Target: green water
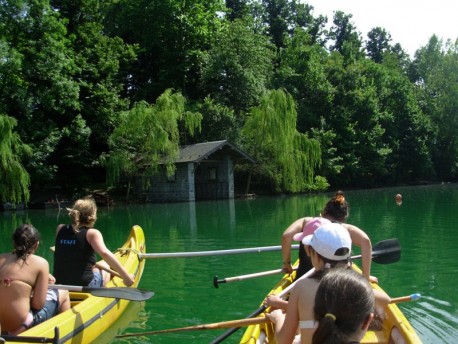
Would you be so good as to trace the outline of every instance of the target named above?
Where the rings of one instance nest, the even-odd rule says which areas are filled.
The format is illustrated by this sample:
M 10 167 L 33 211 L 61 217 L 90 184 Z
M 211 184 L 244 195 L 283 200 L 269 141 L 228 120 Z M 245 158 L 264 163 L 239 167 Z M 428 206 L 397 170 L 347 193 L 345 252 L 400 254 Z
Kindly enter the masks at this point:
M 419 301 L 399 305 L 416 330 L 424 343 L 456 343 L 458 336 L 458 298 L 455 284 L 458 280 L 458 235 L 456 228 L 458 221 L 458 184 L 439 185 L 345 192 L 351 207 L 349 222 L 365 230 L 370 236 L 373 243 L 390 238 L 398 238 L 403 249 L 400 262 L 388 265 L 373 264 L 372 274 L 378 277 L 381 286 L 393 297 L 408 295 L 417 292 L 423 295 Z M 111 339 L 117 334 L 181 327 L 243 318 L 258 308 L 263 298 L 281 276 L 270 276 L 213 286 L 214 275 L 222 278 L 281 268 L 281 252 L 259 253 L 206 257 L 151 259 L 147 261 L 140 287 L 155 291 L 155 296 L 142 305 L 137 305 L 109 332 L 99 342 L 124 343 L 208 343 L 225 330 L 190 331 L 124 339 Z M 114 250 L 123 243 L 132 225 L 139 224 L 146 233 L 147 251 L 152 253 L 163 252 L 200 251 L 279 245 L 282 231 L 294 220 L 299 217 L 318 214 L 331 194 L 224 201 L 171 204 L 138 205 L 127 207 L 100 208 L 96 227 L 103 232 L 108 247 Z M 42 233 L 42 242 L 38 254 L 43 255 L 52 263 L 51 247 L 56 224 L 68 221 L 65 211 L 54 209 L 0 213 L 1 251 L 11 250 L 10 236 L 13 229 L 22 222 L 32 222 Z M 224 343 L 238 343 L 244 330 L 240 330 L 227 339 Z M 402 206 L 395 205 L 394 197 L 395 193 L 403 194 Z

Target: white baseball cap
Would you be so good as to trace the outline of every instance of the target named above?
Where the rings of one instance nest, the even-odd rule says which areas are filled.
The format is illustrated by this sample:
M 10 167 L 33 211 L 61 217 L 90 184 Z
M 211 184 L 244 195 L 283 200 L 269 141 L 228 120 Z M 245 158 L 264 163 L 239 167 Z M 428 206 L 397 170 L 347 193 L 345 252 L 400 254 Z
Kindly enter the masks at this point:
M 334 261 L 345 260 L 350 256 L 351 246 L 351 239 L 348 230 L 338 223 L 329 223 L 317 228 L 314 233 L 305 237 L 302 241 L 304 245 L 312 246 L 315 251 L 323 257 Z M 348 248 L 348 253 L 344 255 L 335 255 L 336 251 L 342 248 Z

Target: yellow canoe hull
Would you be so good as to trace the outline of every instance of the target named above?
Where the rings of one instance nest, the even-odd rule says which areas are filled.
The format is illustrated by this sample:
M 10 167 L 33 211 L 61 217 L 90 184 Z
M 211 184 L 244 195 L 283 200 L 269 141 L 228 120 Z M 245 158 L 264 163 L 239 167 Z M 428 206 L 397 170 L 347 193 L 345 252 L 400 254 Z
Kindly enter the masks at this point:
M 19 336 L 55 338 L 55 328 L 58 328 L 59 338 L 58 343 L 89 343 L 93 342 L 116 321 L 117 321 L 126 309 L 130 302 L 136 302 L 123 299 L 118 299 L 101 297 L 97 297 L 87 293 L 75 292 L 70 292 L 70 296 L 72 304 L 72 308 L 20 334 Z M 115 255 L 128 272 L 135 275 L 135 284 L 131 287 L 137 287 L 143 272 L 145 261 L 139 259 L 137 253 L 145 253 L 145 237 L 142 228 L 136 225 L 132 227 L 129 237 L 121 248 L 115 252 Z M 122 279 L 118 277 L 114 277 L 105 287 L 125 287 Z
M 389 344 L 421 344 L 422 342 L 412 326 L 396 304 L 389 304 L 386 310 L 386 317 L 381 330 L 373 331 L 368 331 L 365 336 L 361 341 L 362 344 Z M 261 344 L 263 343 L 276 344 L 272 323 L 250 325 L 246 330 L 240 342 L 242 344 Z M 277 294 L 293 282 L 295 272 L 291 275 L 285 275 L 279 283 L 273 288 L 269 294 Z M 374 289 L 383 290 L 376 284 L 372 284 Z M 360 271 L 358 267 L 353 264 L 355 270 Z M 258 315 L 264 317 L 264 313 Z

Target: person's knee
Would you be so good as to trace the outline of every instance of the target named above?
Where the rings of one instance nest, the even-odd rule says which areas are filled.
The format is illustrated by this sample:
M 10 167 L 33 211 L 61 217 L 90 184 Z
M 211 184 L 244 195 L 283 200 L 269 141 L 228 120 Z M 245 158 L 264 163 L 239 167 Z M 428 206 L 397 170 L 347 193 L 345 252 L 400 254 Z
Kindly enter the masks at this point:
M 59 294 L 59 313 L 63 312 L 69 309 L 70 309 L 70 303 L 69 292 L 66 290 L 61 290 Z

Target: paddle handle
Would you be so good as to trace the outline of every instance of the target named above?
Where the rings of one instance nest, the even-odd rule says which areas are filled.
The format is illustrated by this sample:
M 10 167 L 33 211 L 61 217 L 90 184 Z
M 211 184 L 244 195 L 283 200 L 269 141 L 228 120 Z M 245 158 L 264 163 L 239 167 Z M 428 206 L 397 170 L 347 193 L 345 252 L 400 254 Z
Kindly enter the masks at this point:
M 417 293 L 407 296 L 400 297 L 394 298 L 391 299 L 390 303 L 397 303 L 409 301 L 415 301 L 421 298 L 421 294 Z
M 97 267 L 97 268 L 105 271 L 117 277 L 122 278 L 120 274 L 116 271 L 104 265 L 97 263 L 95 263 L 95 267 Z
M 240 327 L 238 327 L 230 326 L 228 330 L 213 340 L 210 344 L 216 344 L 220 343 L 228 337 L 230 336 L 237 331 L 238 331 Z M 256 319 L 267 319 L 265 318 L 255 318 L 256 316 L 260 314 L 267 309 L 267 305 L 263 305 L 254 312 L 249 315 L 244 319 L 248 320 L 249 318 Z

